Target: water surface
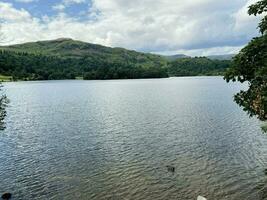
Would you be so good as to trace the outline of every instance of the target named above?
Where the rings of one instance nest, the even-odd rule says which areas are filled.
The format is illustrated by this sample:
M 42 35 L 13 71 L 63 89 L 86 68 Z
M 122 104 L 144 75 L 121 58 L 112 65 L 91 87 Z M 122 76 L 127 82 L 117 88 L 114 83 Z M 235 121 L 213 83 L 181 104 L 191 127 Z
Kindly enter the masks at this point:
M 125 200 L 195 200 L 199 193 L 211 200 L 263 200 L 267 195 L 264 187 L 267 183 L 267 178 L 264 174 L 264 170 L 267 166 L 267 136 L 262 134 L 259 122 L 254 118 L 249 118 L 233 101 L 233 94 L 246 87 L 238 84 L 226 84 L 221 77 L 178 78 L 145 80 L 83 81 L 53 81 L 5 83 L 5 90 L 11 102 L 6 120 L 7 129 L 0 133 L 0 192 L 8 191 L 14 193 L 14 199 L 64 199 L 68 200 L 79 199 L 102 200 L 106 199 Z M 165 165 L 172 165 L 176 167 L 175 173 L 168 173 Z

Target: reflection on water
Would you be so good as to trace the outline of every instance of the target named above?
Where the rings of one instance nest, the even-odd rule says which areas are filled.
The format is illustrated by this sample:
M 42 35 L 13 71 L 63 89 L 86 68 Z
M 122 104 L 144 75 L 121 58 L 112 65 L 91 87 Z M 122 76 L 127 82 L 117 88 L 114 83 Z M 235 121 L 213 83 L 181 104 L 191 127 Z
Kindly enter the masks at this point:
M 179 199 L 188 200 L 195 199 L 199 194 L 209 199 L 246 200 L 260 200 L 266 198 L 266 184 L 267 178 L 264 171 L 267 166 L 267 136 L 261 133 L 260 123 L 256 119 L 248 117 L 233 101 L 233 94 L 246 86 L 226 84 L 220 77 L 195 78 L 178 78 L 147 80 L 84 81 L 17 82 L 5 84 L 6 92 L 11 101 L 6 121 L 7 129 L 0 134 L 0 192 L 11 191 L 16 199 L 83 199 L 100 200 L 105 199 L 134 200 L 138 199 L 151 200 Z M 175 173 L 169 173 L 165 166 L 175 166 Z

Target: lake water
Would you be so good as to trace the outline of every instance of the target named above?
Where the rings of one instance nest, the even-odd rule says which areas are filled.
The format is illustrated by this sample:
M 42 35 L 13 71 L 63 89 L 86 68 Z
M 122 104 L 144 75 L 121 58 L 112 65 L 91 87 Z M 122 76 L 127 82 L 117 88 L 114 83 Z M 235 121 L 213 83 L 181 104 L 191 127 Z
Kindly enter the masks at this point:
M 11 101 L 6 120 L 6 130 L 0 132 L 0 193 L 7 191 L 13 193 L 15 199 L 27 200 L 32 199 L 62 199 L 71 200 L 75 199 L 104 200 L 195 200 L 199 194 L 211 200 L 259 200 L 266 199 L 267 193 L 267 176 L 263 173 L 267 166 L 267 135 L 262 134 L 259 120 L 250 118 L 233 101 L 233 94 L 246 87 L 238 84 L 227 84 L 219 77 L 179 78 L 144 80 L 82 81 L 53 81 L 4 83 L 5 91 Z M 176 170 L 172 173 L 167 171 L 166 165 L 175 166 Z

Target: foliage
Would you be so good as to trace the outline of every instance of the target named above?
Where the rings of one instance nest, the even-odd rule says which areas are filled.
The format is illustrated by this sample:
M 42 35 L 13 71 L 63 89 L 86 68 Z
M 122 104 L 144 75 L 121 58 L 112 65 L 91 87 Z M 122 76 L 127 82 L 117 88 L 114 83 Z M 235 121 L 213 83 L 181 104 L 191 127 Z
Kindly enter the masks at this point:
M 168 71 L 171 76 L 189 76 L 208 75 L 221 75 L 230 65 L 231 61 L 229 60 L 212 60 L 205 57 L 196 57 L 194 58 L 181 58 L 169 63 Z
M 74 72 L 75 68 L 71 68 L 67 67 L 72 64 L 71 60 L 65 59 L 60 59 L 55 57 L 30 54 L 26 53 L 22 53 L 2 51 L 0 54 L 0 74 L 7 75 L 11 75 L 14 80 L 39 80 L 58 79 L 75 78 Z
M 150 68 L 135 67 L 132 65 L 125 65 L 122 63 L 107 63 L 103 65 L 100 65 L 102 66 L 96 68 L 91 71 L 84 74 L 84 79 L 88 80 L 97 79 L 129 79 L 148 78 L 161 78 L 168 77 L 167 71 L 165 68 L 159 67 L 148 67 Z
M 262 14 L 266 12 L 267 12 L 267 0 L 261 0 L 254 4 L 249 7 L 248 14 L 250 15 L 254 15 L 254 16 Z M 259 24 L 259 28 L 261 33 L 263 34 L 266 33 L 267 27 L 267 16 L 265 15 Z
M 241 91 L 235 95 L 235 101 L 246 111 L 252 116 L 256 115 L 259 119 L 263 120 L 267 120 L 267 38 L 266 29 L 267 25 L 266 16 L 264 16 L 259 25 L 259 28 L 262 35 L 253 39 L 246 47 L 241 50 L 239 54 L 234 57 L 233 63 L 226 73 L 225 78 L 227 82 L 231 81 L 248 82 L 249 86 L 248 91 Z M 267 0 L 262 0 L 250 6 L 248 13 L 251 15 L 266 14 L 267 8 Z

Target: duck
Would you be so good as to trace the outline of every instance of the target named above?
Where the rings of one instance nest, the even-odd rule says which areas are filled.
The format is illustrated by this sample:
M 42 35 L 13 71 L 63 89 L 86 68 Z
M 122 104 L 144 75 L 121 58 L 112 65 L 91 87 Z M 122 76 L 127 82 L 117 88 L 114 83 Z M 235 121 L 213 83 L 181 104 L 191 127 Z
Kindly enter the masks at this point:
M 167 165 L 166 167 L 167 167 L 168 172 L 175 172 L 175 167 Z

